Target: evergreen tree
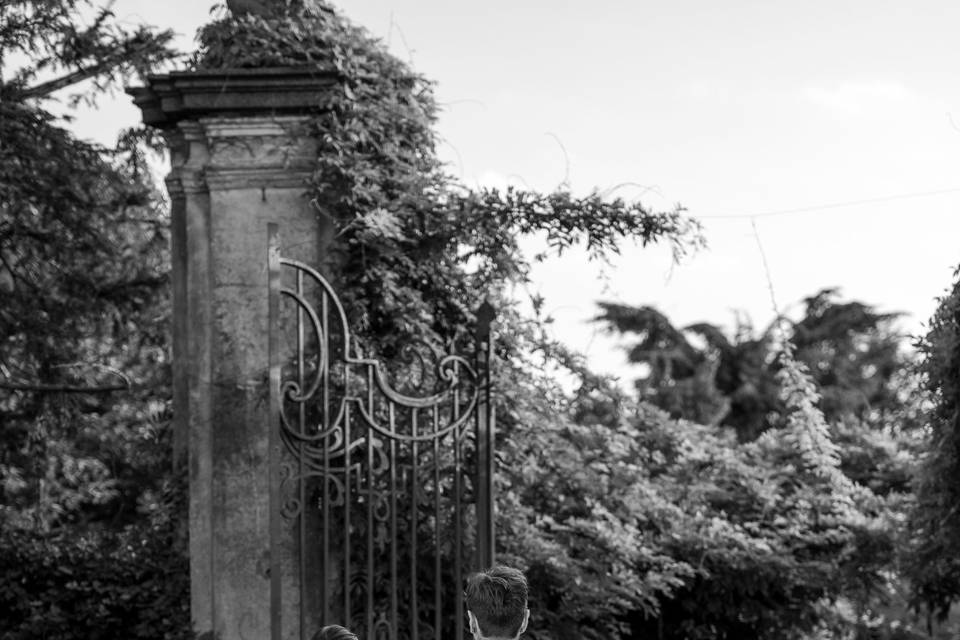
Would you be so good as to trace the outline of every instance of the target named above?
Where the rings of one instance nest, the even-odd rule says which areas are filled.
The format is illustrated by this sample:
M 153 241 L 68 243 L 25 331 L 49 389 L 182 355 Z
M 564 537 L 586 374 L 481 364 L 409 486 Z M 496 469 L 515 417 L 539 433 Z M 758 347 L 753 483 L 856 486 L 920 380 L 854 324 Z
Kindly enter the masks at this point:
M 657 309 L 601 302 L 597 319 L 612 333 L 639 337 L 627 350 L 627 361 L 647 365 L 650 374 L 636 382 L 642 397 L 676 416 L 708 424 L 721 424 L 734 428 L 742 441 L 751 441 L 770 426 L 769 416 L 783 409 L 777 398 L 775 346 L 772 340 L 774 324 L 757 336 L 748 323 L 738 325 L 731 340 L 720 326 L 704 322 L 677 329 Z M 879 428 L 892 419 L 904 402 L 898 391 L 906 377 L 908 360 L 902 345 L 904 337 L 897 333 L 893 324 L 900 314 L 884 314 L 859 301 L 838 302 L 836 289 L 827 288 L 804 300 L 804 315 L 799 321 L 788 323 L 791 342 L 797 347 L 796 358 L 808 368 L 822 394 L 820 407 L 830 424 L 860 420 Z
M 923 357 L 921 368 L 924 385 L 929 392 L 931 401 L 925 411 L 927 427 L 923 464 L 916 478 L 917 504 L 912 517 L 912 573 L 916 603 L 943 620 L 960 598 L 960 484 L 957 480 L 960 476 L 960 269 L 954 275 L 956 280 L 948 293 L 940 299 L 938 307 L 930 321 L 928 332 L 918 344 Z
M 180 495 L 169 479 L 167 315 L 167 219 L 147 164 L 149 136 L 133 130 L 122 135 L 113 149 L 76 139 L 53 112 L 61 102 L 95 101 L 118 82 L 171 59 L 170 32 L 126 25 L 116 20 L 109 8 L 77 0 L 13 0 L 0 3 L 0 397 L 0 600 L 5 638 L 66 637 L 180 637 L 186 627 L 186 563 L 179 537 Z
M 131 435 L 149 413 L 160 415 L 166 392 L 160 383 L 155 396 L 133 389 L 157 384 L 163 375 L 167 243 L 166 218 L 145 161 L 142 137 L 130 131 L 111 150 L 74 138 L 45 107 L 68 89 L 76 92 L 71 99 L 94 99 L 115 81 L 172 57 L 167 46 L 171 33 L 118 26 L 108 8 L 99 8 L 84 22 L 83 2 L 33 1 L 3 3 L 0 30 L 0 103 L 0 285 L 5 299 L 0 311 L 0 404 L 3 446 L 0 455 L 4 478 L 3 509 L 9 524 L 49 531 L 69 521 L 131 516 L 139 491 L 110 469 L 131 469 L 136 438 Z M 8 67 L 13 59 L 25 61 L 16 68 Z M 129 477 L 133 486 L 143 479 Z

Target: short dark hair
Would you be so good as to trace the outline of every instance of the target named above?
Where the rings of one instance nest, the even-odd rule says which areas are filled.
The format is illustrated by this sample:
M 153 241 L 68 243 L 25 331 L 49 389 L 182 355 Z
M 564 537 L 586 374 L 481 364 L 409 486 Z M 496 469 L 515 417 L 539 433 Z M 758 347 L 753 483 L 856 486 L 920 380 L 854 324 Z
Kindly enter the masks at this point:
M 344 627 L 337 625 L 330 625 L 322 628 L 314 635 L 312 640 L 358 640 L 356 635 Z
M 513 638 L 518 634 L 526 614 L 528 595 L 528 584 L 522 572 L 513 568 L 502 566 L 495 566 L 486 570 L 474 573 L 468 577 L 465 591 L 466 605 L 476 618 L 482 635 L 486 637 L 504 637 Z

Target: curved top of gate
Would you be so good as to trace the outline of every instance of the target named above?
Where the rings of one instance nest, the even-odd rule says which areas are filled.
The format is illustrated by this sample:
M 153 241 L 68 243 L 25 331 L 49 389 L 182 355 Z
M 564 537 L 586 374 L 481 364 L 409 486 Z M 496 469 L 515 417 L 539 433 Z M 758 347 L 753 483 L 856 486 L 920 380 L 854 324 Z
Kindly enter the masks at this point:
M 333 333 L 328 322 L 324 322 L 304 293 L 303 274 L 318 285 L 331 305 L 335 319 L 340 325 L 340 362 L 347 367 L 354 366 L 364 368 L 367 373 L 367 385 L 376 388 L 387 401 L 403 407 L 420 409 L 436 407 L 451 397 L 454 391 L 466 393 L 466 397 L 457 400 L 465 405 L 456 411 L 457 416 L 441 428 L 418 435 L 404 435 L 377 422 L 370 406 L 365 407 L 361 399 L 345 393 L 334 416 L 317 432 L 308 435 L 294 428 L 281 403 L 280 412 L 284 433 L 301 442 L 316 442 L 335 432 L 343 420 L 347 403 L 352 401 L 369 427 L 386 437 L 407 440 L 424 441 L 441 437 L 465 423 L 478 402 L 481 386 L 477 370 L 466 357 L 455 354 L 443 354 L 423 340 L 418 342 L 428 349 L 435 368 L 434 375 L 443 388 L 425 396 L 409 395 L 395 389 L 389 380 L 380 360 L 362 356 L 352 337 L 344 308 L 332 286 L 317 270 L 300 261 L 282 257 L 271 247 L 271 271 L 278 271 L 271 278 L 271 293 L 291 299 L 304 314 L 316 340 L 319 359 L 311 380 L 278 380 L 280 396 L 286 402 L 307 403 L 315 396 L 323 383 L 329 379 Z M 478 311 L 478 339 L 488 340 L 490 321 L 493 315 L 493 308 L 486 300 Z M 297 289 L 283 286 L 279 280 L 282 266 L 290 267 L 297 275 Z M 428 367 L 423 356 L 408 345 L 403 350 L 416 355 L 424 371 Z

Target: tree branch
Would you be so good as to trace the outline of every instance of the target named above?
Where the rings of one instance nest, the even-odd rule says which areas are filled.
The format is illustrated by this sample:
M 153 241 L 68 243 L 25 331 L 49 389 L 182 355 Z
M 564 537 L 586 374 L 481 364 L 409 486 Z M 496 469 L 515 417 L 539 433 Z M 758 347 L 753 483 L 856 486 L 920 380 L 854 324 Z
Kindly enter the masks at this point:
M 24 391 L 42 393 L 105 393 L 119 391 L 130 390 L 132 387 L 126 384 L 120 384 L 100 386 L 84 386 L 30 383 L 20 383 L 0 381 L 0 389 L 16 391 Z
M 88 386 L 78 385 L 13 382 L 0 380 L 0 389 L 46 393 L 104 393 L 116 391 L 130 390 L 134 388 L 130 380 L 126 375 L 112 367 L 93 364 L 97 367 L 121 379 L 122 383 L 110 385 L 94 385 Z M 81 363 L 59 365 L 53 368 L 69 368 Z M 6 378 L 10 377 L 9 372 L 6 367 L 2 367 Z
M 58 90 L 98 75 L 116 64 L 114 60 L 108 59 L 89 67 L 83 68 L 60 77 L 25 89 L 18 92 L 18 96 L 23 99 L 38 97 L 44 97 Z
M 48 96 L 55 91 L 110 71 L 114 68 L 136 65 L 136 61 L 142 57 L 149 61 L 152 57 L 167 58 L 174 54 L 165 50 L 165 45 L 172 37 L 172 32 L 167 31 L 157 34 L 143 31 L 126 36 L 125 40 L 116 44 L 113 50 L 104 53 L 92 52 L 85 57 L 101 56 L 95 64 L 85 67 L 81 67 L 78 60 L 76 70 L 65 75 L 19 91 L 17 96 L 22 99 Z

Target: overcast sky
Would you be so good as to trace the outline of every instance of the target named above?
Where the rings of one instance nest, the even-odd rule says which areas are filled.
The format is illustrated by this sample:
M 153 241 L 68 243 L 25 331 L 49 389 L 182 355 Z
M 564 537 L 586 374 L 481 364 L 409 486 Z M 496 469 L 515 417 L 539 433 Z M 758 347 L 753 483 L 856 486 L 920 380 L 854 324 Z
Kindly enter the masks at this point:
M 615 344 L 589 323 L 596 299 L 655 305 L 680 324 L 705 321 L 733 325 L 733 311 L 744 311 L 761 328 L 773 318 L 758 237 L 779 305 L 789 311 L 802 298 L 830 285 L 883 311 L 906 311 L 903 330 L 920 333 L 960 261 L 960 37 L 960 2 L 810 1 L 801 2 L 715 1 L 634 2 L 628 0 L 550 1 L 363 0 L 338 3 L 343 13 L 388 43 L 393 52 L 435 81 L 444 112 L 437 128 L 445 141 L 439 153 L 467 184 L 516 185 L 548 190 L 567 180 L 576 193 L 624 185 L 615 194 L 640 200 L 652 210 L 669 210 L 679 202 L 704 223 L 709 248 L 675 267 L 666 249 L 627 248 L 603 281 L 576 251 L 537 269 L 533 288 L 544 294 L 559 337 L 587 354 L 597 369 L 630 375 Z M 114 10 L 123 19 L 176 29 L 183 49 L 192 49 L 194 32 L 209 16 L 210 4 L 201 0 L 117 0 Z M 119 126 L 134 124 L 138 115 L 124 95 L 80 115 L 74 126 L 83 135 L 109 142 Z

